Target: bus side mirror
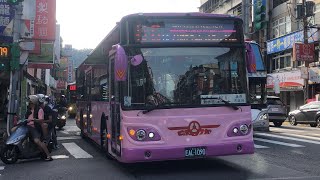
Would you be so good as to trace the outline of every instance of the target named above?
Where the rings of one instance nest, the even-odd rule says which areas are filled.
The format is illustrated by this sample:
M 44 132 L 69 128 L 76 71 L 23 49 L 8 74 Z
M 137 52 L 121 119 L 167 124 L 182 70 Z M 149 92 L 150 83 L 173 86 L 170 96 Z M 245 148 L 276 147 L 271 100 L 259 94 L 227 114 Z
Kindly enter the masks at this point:
M 140 53 L 139 55 L 135 55 L 131 60 L 131 63 L 133 66 L 137 66 L 142 63 L 143 59 L 143 57 Z
M 115 80 L 118 81 L 126 81 L 127 74 L 128 58 L 123 47 L 117 44 L 112 47 L 116 50 L 115 60 L 114 61 L 114 66 Z

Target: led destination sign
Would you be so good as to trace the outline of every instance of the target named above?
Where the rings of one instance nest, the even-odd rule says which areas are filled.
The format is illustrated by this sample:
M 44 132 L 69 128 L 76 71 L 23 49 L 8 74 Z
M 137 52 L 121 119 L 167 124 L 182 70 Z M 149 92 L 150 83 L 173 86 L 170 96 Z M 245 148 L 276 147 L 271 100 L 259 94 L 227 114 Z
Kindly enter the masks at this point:
M 204 22 L 190 22 L 192 23 L 182 20 L 184 22 L 179 22 L 179 18 L 175 23 L 163 21 L 156 20 L 152 22 L 142 23 L 136 24 L 134 28 L 134 37 L 135 43 L 141 44 L 145 43 L 164 42 L 190 42 L 188 43 L 195 42 L 212 42 L 216 43 L 223 42 L 235 42 L 233 43 L 241 42 L 238 34 L 237 33 L 237 29 L 235 25 L 235 22 L 231 21 L 224 22 L 218 21 L 212 23 Z

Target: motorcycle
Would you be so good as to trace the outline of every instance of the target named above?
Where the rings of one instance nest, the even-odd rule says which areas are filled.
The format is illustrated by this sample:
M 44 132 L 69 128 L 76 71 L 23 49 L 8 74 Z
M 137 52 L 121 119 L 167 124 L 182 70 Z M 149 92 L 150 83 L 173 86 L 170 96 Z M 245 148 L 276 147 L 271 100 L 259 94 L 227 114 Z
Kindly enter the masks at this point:
M 2 150 L 0 154 L 0 157 L 2 161 L 6 164 L 12 164 L 16 163 L 18 159 L 30 159 L 39 157 L 43 159 L 47 158 L 44 152 L 40 151 L 38 147 L 33 141 L 30 137 L 30 134 L 27 125 L 28 121 L 26 120 L 21 120 L 23 121 L 19 121 L 14 131 L 11 135 L 7 140 L 5 146 Z M 46 143 L 47 147 L 50 153 L 52 150 L 53 146 L 52 137 L 49 142 Z M 50 135 L 53 132 L 49 130 Z
M 56 125 L 59 129 L 60 130 L 66 125 L 67 115 L 67 109 L 66 107 L 62 107 L 56 106 L 58 107 L 54 107 L 53 110 L 53 111 L 57 113 L 56 118 Z

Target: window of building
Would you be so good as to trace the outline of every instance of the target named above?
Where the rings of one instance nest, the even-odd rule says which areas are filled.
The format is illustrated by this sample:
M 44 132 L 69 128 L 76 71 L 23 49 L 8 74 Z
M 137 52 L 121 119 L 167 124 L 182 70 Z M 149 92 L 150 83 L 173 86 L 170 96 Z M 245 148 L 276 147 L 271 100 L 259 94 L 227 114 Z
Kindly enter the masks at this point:
M 279 55 L 274 57 L 272 60 L 272 70 L 276 70 L 292 67 L 291 60 L 291 53 L 287 53 L 285 54 L 283 53 Z
M 293 61 L 293 66 L 294 68 L 301 67 L 305 66 L 305 62 L 301 61 Z
M 285 2 L 289 1 L 287 0 L 274 0 L 273 3 L 273 8 L 274 8 Z
M 242 14 L 242 3 L 240 3 L 228 11 L 228 14 L 231 14 L 237 16 L 241 16 Z
M 273 20 L 272 26 L 273 38 L 276 38 L 287 34 L 291 32 L 291 20 L 289 16 L 285 17 L 283 17 L 278 19 L 274 21 Z

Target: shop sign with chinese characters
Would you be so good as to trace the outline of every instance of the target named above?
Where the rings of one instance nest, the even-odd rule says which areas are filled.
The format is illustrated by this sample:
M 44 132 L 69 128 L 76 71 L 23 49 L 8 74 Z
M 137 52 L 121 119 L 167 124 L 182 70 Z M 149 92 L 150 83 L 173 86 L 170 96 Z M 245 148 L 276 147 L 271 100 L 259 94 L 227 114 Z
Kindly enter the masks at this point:
M 295 71 L 293 71 L 277 73 L 269 74 L 267 76 L 267 88 L 271 89 L 274 88 L 275 84 L 275 82 L 279 82 L 280 89 L 283 90 L 288 89 L 293 90 L 302 89 L 304 85 L 304 80 L 301 76 L 301 71 L 299 70 Z
M 34 20 L 25 20 L 25 24 L 26 28 L 24 33 L 21 35 L 25 38 L 30 38 L 38 40 L 48 40 L 53 41 L 55 40 L 56 22 L 56 0 L 36 0 L 35 7 L 36 11 L 35 18 Z
M 312 84 L 316 83 L 316 84 L 320 83 L 320 69 L 317 67 L 312 67 L 310 68 L 309 69 L 309 83 Z
M 13 38 L 12 39 L 13 31 L 13 22 L 14 12 L 13 7 L 9 5 L 6 1 L 0 1 L 0 35 L 1 43 L 8 43 L 12 42 Z
M 296 61 L 304 61 L 313 62 L 315 57 L 314 44 L 306 44 L 300 43 L 296 43 L 294 44 L 293 53 L 293 60 Z

